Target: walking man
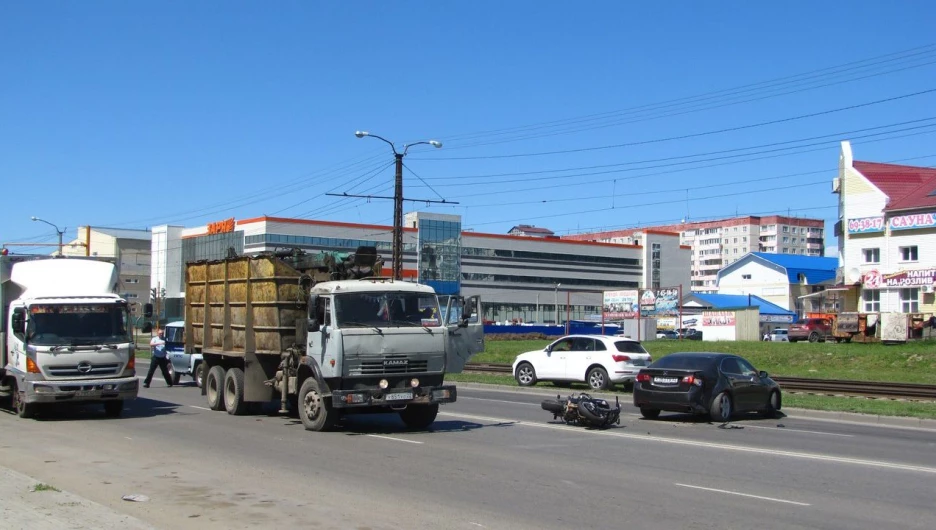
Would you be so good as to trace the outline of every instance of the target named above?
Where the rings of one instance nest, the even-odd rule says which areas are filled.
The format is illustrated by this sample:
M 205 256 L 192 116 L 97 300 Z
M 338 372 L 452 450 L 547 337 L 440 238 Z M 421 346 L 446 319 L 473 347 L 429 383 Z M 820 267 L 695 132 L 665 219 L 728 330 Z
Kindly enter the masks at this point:
M 166 382 L 169 387 L 173 386 L 172 379 L 168 367 L 168 360 L 165 348 L 164 331 L 159 330 L 157 336 L 152 338 L 150 344 L 152 355 L 148 372 L 143 384 L 143 388 L 149 388 L 151 381 L 158 365 Z

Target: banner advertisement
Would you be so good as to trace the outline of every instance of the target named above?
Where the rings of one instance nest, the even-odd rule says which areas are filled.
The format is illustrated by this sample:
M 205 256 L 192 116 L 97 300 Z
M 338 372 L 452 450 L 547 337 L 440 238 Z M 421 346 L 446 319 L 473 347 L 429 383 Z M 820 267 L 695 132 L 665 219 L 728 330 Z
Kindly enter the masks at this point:
M 603 294 L 603 306 L 602 313 L 604 321 L 608 321 L 637 318 L 638 314 L 638 290 L 605 291 Z
M 900 230 L 936 227 L 936 213 L 925 213 L 923 214 L 916 214 L 897 216 L 890 218 L 889 223 L 891 230 Z
M 703 311 L 702 316 L 702 325 L 707 327 L 712 326 L 735 326 L 735 313 L 732 311 Z
M 671 317 L 678 316 L 679 312 L 679 290 L 675 288 L 662 288 L 655 290 L 650 289 L 644 290 L 640 290 L 640 313 L 641 317 L 654 317 L 667 316 Z
M 909 270 L 888 274 L 882 274 L 876 270 L 872 270 L 865 273 L 862 277 L 863 288 L 872 289 L 887 287 L 916 287 L 936 285 L 936 268 L 930 269 Z
M 883 232 L 885 227 L 884 217 L 878 216 L 880 217 L 867 217 L 863 218 L 849 219 L 847 225 L 847 232 L 850 234 L 864 233 Z

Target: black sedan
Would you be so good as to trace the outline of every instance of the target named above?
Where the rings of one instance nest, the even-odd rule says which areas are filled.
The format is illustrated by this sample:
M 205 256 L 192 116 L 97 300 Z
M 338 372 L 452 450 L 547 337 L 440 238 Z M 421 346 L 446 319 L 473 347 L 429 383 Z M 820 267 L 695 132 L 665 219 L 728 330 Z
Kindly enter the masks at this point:
M 640 370 L 636 378 L 633 393 L 634 404 L 646 419 L 656 419 L 661 411 L 682 412 L 709 415 L 713 421 L 727 422 L 735 413 L 756 411 L 773 418 L 781 408 L 781 392 L 779 386 L 763 371 L 758 372 L 748 361 L 739 356 L 720 353 L 674 353 L 659 359 L 646 368 Z

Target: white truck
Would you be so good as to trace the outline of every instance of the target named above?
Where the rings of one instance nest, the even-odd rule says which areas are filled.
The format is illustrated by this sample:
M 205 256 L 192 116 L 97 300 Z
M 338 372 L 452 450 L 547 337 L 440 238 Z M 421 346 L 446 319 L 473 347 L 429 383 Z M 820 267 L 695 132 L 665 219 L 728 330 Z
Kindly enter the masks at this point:
M 44 404 L 101 403 L 108 418 L 121 416 L 124 401 L 137 398 L 139 384 L 135 372 L 135 350 L 128 319 L 128 303 L 117 294 L 118 274 L 115 263 L 96 258 L 19 255 L 0 255 L 0 314 L 2 321 L 0 332 L 0 395 L 10 397 L 14 411 L 22 418 L 33 416 Z
M 280 411 L 296 413 L 308 431 L 330 430 L 343 414 L 393 412 L 410 428 L 425 428 L 435 420 L 440 404 L 456 401 L 456 386 L 444 384 L 445 374 L 461 372 L 466 361 L 485 347 L 479 298 L 448 297 L 444 308 L 431 287 L 379 277 L 379 265 L 375 267 L 373 247 L 363 247 L 340 263 L 328 255 L 268 255 L 233 257 L 217 261 L 188 263 L 186 270 L 186 351 L 202 355 L 205 378 L 202 390 L 211 409 L 236 414 L 246 413 L 251 405 L 279 401 Z

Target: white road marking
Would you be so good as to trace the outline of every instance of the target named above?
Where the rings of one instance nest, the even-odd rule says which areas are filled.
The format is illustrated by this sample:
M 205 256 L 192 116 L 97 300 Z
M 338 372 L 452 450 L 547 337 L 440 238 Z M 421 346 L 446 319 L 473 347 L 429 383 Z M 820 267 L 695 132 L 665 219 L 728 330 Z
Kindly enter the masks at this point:
M 373 434 L 367 434 L 366 436 L 377 438 L 390 440 L 409 443 L 416 444 L 424 444 L 420 441 L 410 440 L 405 439 Z
M 498 418 L 446 412 L 439 412 L 440 415 L 459 417 L 479 421 L 485 421 L 502 424 L 513 424 L 530 427 L 558 430 L 585 435 L 607 436 L 625 439 L 631 439 L 690 446 L 794 458 L 856 465 L 905 471 L 911 471 L 936 474 L 936 468 L 897 463 L 811 453 L 796 452 L 776 449 L 754 447 L 694 440 L 670 438 L 662 436 L 633 434 L 618 432 L 614 430 L 589 430 L 563 425 L 534 423 L 505 418 Z
M 726 490 L 690 485 L 687 484 L 673 483 L 677 486 L 713 492 L 733 495 L 769 501 L 790 504 L 801 506 L 811 506 L 811 504 L 769 497 L 761 496 Z
M 477 526 L 483 528 L 485 528 L 485 526 L 479 523 L 469 521 L 469 524 Z
M 854 435 L 850 434 L 832 433 L 817 431 L 806 430 L 789 428 L 771 427 L 765 426 L 749 425 L 745 424 L 744 427 L 747 428 L 764 429 L 778 431 L 784 431 L 805 433 L 831 436 L 848 437 L 854 437 Z
M 211 411 L 211 409 L 206 407 L 199 406 L 189 405 L 190 407 L 202 410 Z

